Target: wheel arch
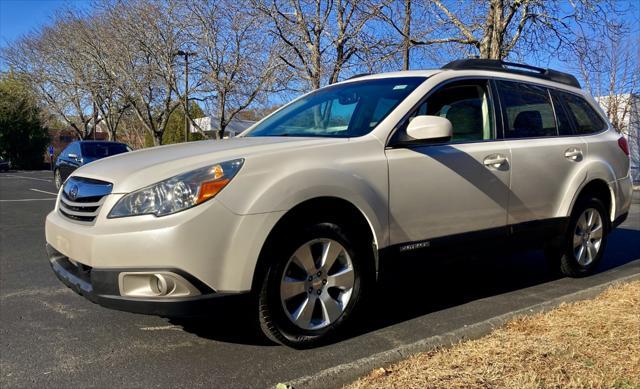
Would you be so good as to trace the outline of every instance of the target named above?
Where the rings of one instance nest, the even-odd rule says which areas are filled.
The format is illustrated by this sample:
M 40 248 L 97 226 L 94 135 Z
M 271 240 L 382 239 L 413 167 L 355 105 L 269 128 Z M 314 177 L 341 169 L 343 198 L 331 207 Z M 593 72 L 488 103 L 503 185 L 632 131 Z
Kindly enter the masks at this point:
M 577 202 L 582 198 L 588 195 L 592 195 L 598 198 L 604 202 L 606 208 L 609 212 L 609 218 L 611 222 L 615 217 L 615 194 L 612 187 L 604 180 L 599 178 L 597 178 L 585 182 L 584 184 L 576 194 L 571 204 L 570 212 L 572 212 Z
M 378 249 L 379 247 L 375 230 L 371 222 L 364 212 L 351 202 L 339 197 L 323 196 L 305 200 L 294 206 L 279 219 L 268 234 L 260 251 L 253 276 L 252 285 L 252 290 L 256 291 L 265 274 L 269 261 L 266 255 L 270 249 L 270 245 L 278 234 L 284 233 L 289 226 L 299 223 L 301 219 L 322 216 L 334 217 L 348 223 L 349 227 L 367 242 L 371 244 L 371 254 L 370 261 L 377 276 L 378 268 Z

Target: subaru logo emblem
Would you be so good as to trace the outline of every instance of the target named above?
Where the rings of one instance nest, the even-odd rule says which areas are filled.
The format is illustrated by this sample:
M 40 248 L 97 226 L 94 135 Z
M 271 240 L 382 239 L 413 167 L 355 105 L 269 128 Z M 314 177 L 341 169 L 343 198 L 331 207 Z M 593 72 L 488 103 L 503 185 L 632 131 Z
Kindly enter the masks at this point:
M 69 191 L 69 193 L 68 194 L 71 200 L 75 200 L 77 198 L 79 189 L 77 185 L 75 184 L 73 184 L 73 185 Z

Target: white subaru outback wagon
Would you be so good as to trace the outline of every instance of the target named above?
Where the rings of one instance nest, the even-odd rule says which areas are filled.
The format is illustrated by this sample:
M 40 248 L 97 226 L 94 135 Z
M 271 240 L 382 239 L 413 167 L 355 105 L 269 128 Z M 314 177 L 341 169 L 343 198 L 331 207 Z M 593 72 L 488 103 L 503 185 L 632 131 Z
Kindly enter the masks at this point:
M 257 319 L 268 338 L 293 347 L 308 347 L 326 339 L 348 321 L 375 284 L 382 258 L 392 260 L 404 252 L 422 251 L 426 259 L 430 250 L 479 240 L 522 239 L 541 247 L 567 276 L 589 275 L 602 257 L 610 230 L 627 218 L 632 192 L 628 146 L 624 138 L 612 128 L 602 111 L 573 76 L 553 70 L 489 60 L 457 60 L 440 69 L 359 76 L 306 94 L 270 115 L 234 139 L 157 147 L 107 158 L 79 168 L 66 180 L 46 221 L 47 254 L 54 272 L 63 283 L 92 301 L 110 308 L 167 316 L 189 314 L 205 309 L 207 301 L 225 296 L 251 294 Z

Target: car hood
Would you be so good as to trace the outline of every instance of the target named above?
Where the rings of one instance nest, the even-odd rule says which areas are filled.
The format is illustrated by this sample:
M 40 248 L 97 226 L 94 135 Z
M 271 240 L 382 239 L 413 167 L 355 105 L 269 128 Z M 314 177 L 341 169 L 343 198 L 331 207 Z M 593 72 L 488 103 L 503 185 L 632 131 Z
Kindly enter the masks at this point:
M 179 174 L 212 164 L 238 158 L 250 159 L 260 154 L 277 152 L 292 148 L 316 147 L 330 143 L 349 141 L 348 139 L 332 138 L 273 137 L 240 137 L 231 139 L 194 142 L 156 147 L 125 153 L 97 160 L 76 170 L 73 175 L 105 181 L 112 183 L 113 187 L 112 193 L 128 193 Z

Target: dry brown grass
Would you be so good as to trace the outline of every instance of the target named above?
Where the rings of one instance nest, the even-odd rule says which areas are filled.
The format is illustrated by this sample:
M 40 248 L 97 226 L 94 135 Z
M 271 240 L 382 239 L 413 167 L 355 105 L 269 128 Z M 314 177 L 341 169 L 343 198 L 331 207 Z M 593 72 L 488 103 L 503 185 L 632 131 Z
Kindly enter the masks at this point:
M 516 318 L 483 338 L 460 343 L 450 348 L 419 354 L 387 368 L 376 369 L 368 375 L 351 384 L 349 388 L 543 388 L 551 387 L 600 388 L 640 388 L 640 281 L 611 287 L 595 299 L 562 305 L 550 312 Z

